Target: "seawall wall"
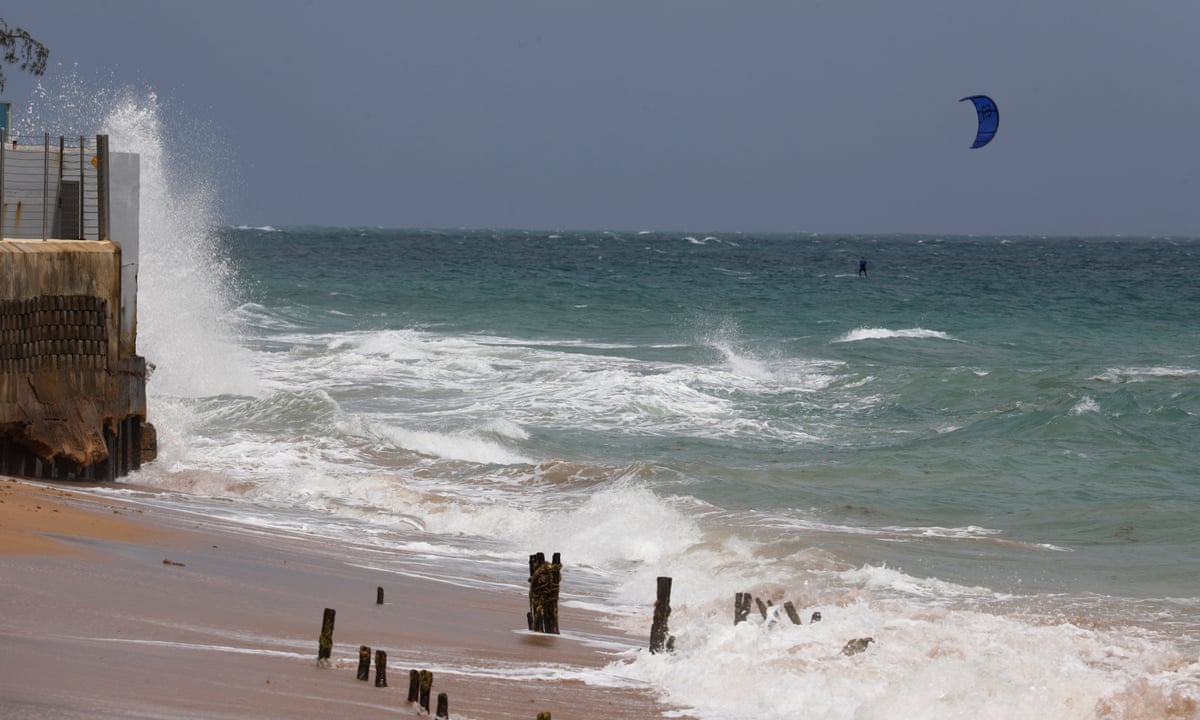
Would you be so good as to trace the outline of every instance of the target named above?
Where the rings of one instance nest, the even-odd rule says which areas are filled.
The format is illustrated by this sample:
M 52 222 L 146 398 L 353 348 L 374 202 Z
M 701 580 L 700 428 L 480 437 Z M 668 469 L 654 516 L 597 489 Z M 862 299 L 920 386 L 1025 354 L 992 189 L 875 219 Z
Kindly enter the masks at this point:
M 0 474 L 42 478 L 111 480 L 135 470 L 156 454 L 156 434 L 147 419 L 146 394 L 147 362 L 136 353 L 136 324 L 140 178 L 138 155 L 108 152 L 107 136 L 97 136 L 95 144 L 68 148 L 61 137 L 56 145 L 46 137 L 41 147 L 0 147 Z
M 142 427 L 146 420 L 145 363 L 129 345 L 130 335 L 121 332 L 121 246 L 112 241 L 22 241 L 0 240 L 0 472 L 18 476 L 111 479 L 141 466 Z

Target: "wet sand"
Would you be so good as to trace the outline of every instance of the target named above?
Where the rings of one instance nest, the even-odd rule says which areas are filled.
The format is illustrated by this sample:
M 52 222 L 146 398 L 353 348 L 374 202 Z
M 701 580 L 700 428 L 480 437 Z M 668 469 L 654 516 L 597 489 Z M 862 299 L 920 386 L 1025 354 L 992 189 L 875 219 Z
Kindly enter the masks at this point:
M 555 720 L 651 719 L 671 710 L 638 684 L 608 675 L 606 687 L 562 677 L 608 665 L 622 648 L 638 647 L 642 639 L 623 637 L 590 612 L 561 606 L 562 637 L 520 633 L 528 597 L 512 588 L 479 589 L 362 567 L 347 561 L 347 548 L 298 534 L 256 531 L 207 517 L 89 495 L 85 488 L 0 479 L 0 717 L 73 719 L 160 718 L 386 718 L 420 716 L 420 709 L 407 701 L 410 669 L 433 672 L 432 711 L 439 692 L 448 694 L 450 717 L 477 720 L 527 719 L 549 711 Z M 356 680 L 360 644 L 387 652 L 387 687 L 376 687 L 374 661 L 368 682 Z M 316 658 L 322 617 L 326 607 L 336 609 L 332 666 L 319 668 Z M 376 587 L 385 589 L 385 604 L 376 604 Z

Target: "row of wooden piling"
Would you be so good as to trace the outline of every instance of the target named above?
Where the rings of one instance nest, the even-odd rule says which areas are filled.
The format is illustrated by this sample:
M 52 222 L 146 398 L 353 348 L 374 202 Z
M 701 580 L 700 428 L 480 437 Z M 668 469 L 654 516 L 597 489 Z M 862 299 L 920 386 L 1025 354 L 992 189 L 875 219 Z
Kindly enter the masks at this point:
M 772 601 L 768 600 L 764 602 L 762 599 L 754 597 L 749 592 L 739 592 L 735 594 L 734 611 L 734 625 L 738 624 L 747 620 L 752 609 L 750 603 L 756 604 L 763 620 L 774 619 L 769 617 L 770 611 L 774 606 Z M 802 624 L 799 614 L 794 605 L 791 601 L 786 601 L 783 606 L 785 612 L 793 624 L 798 625 Z M 810 618 L 810 624 L 821 621 L 821 615 L 820 611 L 815 611 Z
M 430 705 L 433 676 L 431 671 L 411 669 L 409 675 L 408 703 L 417 703 L 426 714 L 430 713 Z M 331 664 L 331 659 L 336 610 L 325 607 L 319 640 L 318 657 L 318 666 L 327 667 Z M 372 652 L 372 647 L 360 645 L 356 679 L 360 681 L 369 681 Z M 376 649 L 374 653 L 375 665 L 375 687 L 387 687 L 387 655 L 385 651 Z M 436 718 L 449 718 L 447 693 L 442 692 L 437 695 Z M 381 586 L 377 590 L 377 604 L 383 604 L 383 590 Z
M 558 603 L 562 569 L 561 554 L 556 552 L 548 562 L 543 552 L 529 555 L 529 609 L 527 613 L 527 627 L 532 632 L 559 634 Z M 669 632 L 670 603 L 672 578 L 659 576 L 657 580 L 657 591 L 650 633 L 649 649 L 651 653 L 673 652 L 675 639 Z M 770 599 L 765 601 L 747 592 L 737 592 L 734 599 L 734 625 L 747 621 L 755 605 L 764 621 L 772 624 L 779 618 Z M 409 674 L 408 701 L 419 705 L 424 712 L 429 713 L 433 676 L 430 671 L 412 669 Z M 331 659 L 335 609 L 325 608 L 318 650 L 318 665 L 328 667 Z M 369 646 L 360 645 L 357 680 L 369 681 L 372 650 Z M 375 650 L 375 687 L 387 687 L 386 671 L 387 657 L 384 650 Z M 856 638 L 846 643 L 842 653 L 852 655 L 865 650 L 874 638 Z M 445 692 L 437 694 L 436 718 L 448 718 L 448 698 Z M 783 603 L 783 611 L 794 625 L 802 625 L 800 616 L 791 600 Z M 810 617 L 810 624 L 822 621 L 821 613 L 815 610 Z M 384 590 L 377 587 L 376 604 L 383 604 Z M 550 720 L 550 712 L 539 712 L 536 720 Z
M 433 673 L 428 670 L 411 669 L 409 673 L 409 684 L 407 700 L 410 704 L 417 704 L 426 714 L 430 714 L 430 704 L 432 695 Z M 325 607 L 319 636 L 317 661 L 319 667 L 329 667 L 332 663 L 333 634 L 337 610 Z M 356 679 L 365 682 L 370 680 L 372 648 L 366 645 L 360 645 Z M 387 653 L 377 648 L 374 652 L 375 676 L 374 687 L 387 687 Z M 440 692 L 437 696 L 436 708 L 432 714 L 436 718 L 449 718 L 448 693 Z M 554 619 L 554 632 L 557 632 L 557 584 L 555 588 L 553 615 Z M 376 604 L 383 604 L 384 592 L 383 587 L 377 587 Z M 536 720 L 551 720 L 550 712 L 539 712 Z M 557 564 L 558 553 L 554 557 Z
M 561 580 L 562 561 L 560 553 L 554 552 L 549 563 L 542 551 L 529 556 L 529 610 L 527 614 L 527 623 L 529 631 L 555 634 L 559 634 L 558 602 Z M 665 651 L 669 652 L 674 650 L 674 638 L 669 634 L 668 625 L 672 578 L 660 576 L 657 580 L 657 593 L 650 639 L 650 652 L 655 653 Z

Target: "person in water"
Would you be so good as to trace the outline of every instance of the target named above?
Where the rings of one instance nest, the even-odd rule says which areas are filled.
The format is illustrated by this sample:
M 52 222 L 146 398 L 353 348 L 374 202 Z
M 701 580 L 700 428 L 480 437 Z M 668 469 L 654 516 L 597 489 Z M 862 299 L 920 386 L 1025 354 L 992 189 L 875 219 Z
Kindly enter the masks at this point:
M 867 267 L 867 262 L 864 256 L 860 256 L 859 262 L 858 275 L 861 276 L 868 276 Z

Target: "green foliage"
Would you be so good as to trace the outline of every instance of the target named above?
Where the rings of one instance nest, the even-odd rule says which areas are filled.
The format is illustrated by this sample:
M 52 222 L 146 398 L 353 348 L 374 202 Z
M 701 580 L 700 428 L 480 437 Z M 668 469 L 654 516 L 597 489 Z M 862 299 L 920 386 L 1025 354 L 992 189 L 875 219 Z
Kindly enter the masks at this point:
M 49 50 L 22 28 L 10 27 L 4 19 L 0 17 L 0 48 L 3 48 L 3 63 L 8 64 L 16 64 L 20 70 L 29 72 L 38 77 L 45 72 Z M 5 86 L 4 65 L 0 65 L 0 92 Z

